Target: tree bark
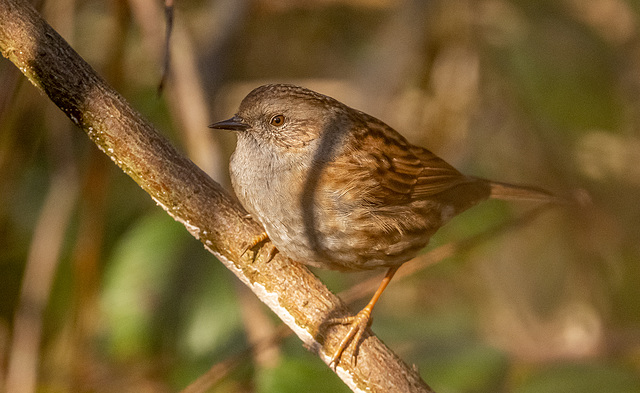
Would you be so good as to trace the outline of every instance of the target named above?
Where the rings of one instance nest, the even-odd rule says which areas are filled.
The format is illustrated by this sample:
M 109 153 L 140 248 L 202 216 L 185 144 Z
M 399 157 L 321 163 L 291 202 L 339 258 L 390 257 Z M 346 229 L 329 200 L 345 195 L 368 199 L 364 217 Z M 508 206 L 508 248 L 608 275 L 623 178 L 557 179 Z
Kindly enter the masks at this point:
M 95 144 L 176 220 L 182 223 L 193 236 L 197 238 L 291 328 L 309 350 L 317 354 L 326 364 L 347 329 L 342 326 L 326 326 L 327 319 L 348 315 L 345 305 L 302 265 L 278 255 L 268 263 L 262 254 L 257 252 L 255 261 L 251 252 L 241 255 L 248 241 L 262 232 L 261 227 L 246 216 L 244 209 L 216 183 L 194 164 L 180 153 L 94 71 L 39 15 L 25 0 L 0 0 L 0 51 L 10 60 L 76 124 L 83 129 Z M 349 357 L 344 355 L 335 372 L 354 391 L 389 392 L 432 392 L 414 368 L 407 366 L 369 331 L 359 350 L 356 365 L 349 361 Z

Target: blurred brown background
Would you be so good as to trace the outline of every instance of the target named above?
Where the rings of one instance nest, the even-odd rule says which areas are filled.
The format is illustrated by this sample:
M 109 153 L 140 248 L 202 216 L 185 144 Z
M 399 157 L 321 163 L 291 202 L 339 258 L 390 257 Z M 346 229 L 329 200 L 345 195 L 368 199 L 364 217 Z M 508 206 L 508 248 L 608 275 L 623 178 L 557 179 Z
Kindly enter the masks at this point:
M 563 195 L 590 195 L 591 206 L 550 210 L 523 228 L 512 229 L 406 279 L 392 283 L 376 309 L 373 330 L 406 361 L 418 366 L 425 380 L 438 392 L 638 392 L 640 387 L 640 4 L 630 0 L 442 0 L 420 1 L 384 0 L 201 0 L 176 2 L 174 34 L 171 38 L 171 73 L 161 97 L 156 94 L 161 75 L 165 23 L 159 0 L 58 0 L 40 2 L 41 13 L 101 75 L 212 177 L 228 187 L 227 162 L 234 145 L 233 134 L 208 130 L 207 124 L 230 117 L 245 94 L 264 82 L 296 83 L 332 96 L 383 120 L 416 143 L 429 148 L 465 173 L 497 180 L 538 185 Z M 112 163 L 5 59 L 0 62 L 0 385 L 26 392 L 178 392 L 215 364 L 231 365 L 233 357 L 280 324 L 227 270 Z M 251 352 L 219 376 L 208 392 L 296 392 L 301 391 L 342 392 L 348 389 L 293 336 L 272 347 Z M 524 214 L 532 206 L 489 201 L 465 213 L 437 234 L 430 247 L 466 239 Z M 370 275 L 316 271 L 333 291 L 345 290 Z

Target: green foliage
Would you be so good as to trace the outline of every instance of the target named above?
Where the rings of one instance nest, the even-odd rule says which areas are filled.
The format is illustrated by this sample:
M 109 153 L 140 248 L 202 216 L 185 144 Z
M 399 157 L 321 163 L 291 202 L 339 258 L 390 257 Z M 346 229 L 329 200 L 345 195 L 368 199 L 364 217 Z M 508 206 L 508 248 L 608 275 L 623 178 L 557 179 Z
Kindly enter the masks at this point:
M 471 344 L 471 345 L 459 347 L 455 350 L 446 351 L 438 360 L 434 358 L 432 362 L 427 362 L 421 366 L 425 378 L 430 381 L 432 387 L 438 392 L 444 393 L 463 392 L 467 393 L 494 392 L 500 389 L 501 382 L 508 373 L 508 361 L 504 354 L 491 347 Z
M 105 329 L 109 350 L 117 357 L 126 358 L 136 355 L 140 356 L 150 354 L 153 346 L 153 332 L 157 314 L 163 312 L 159 308 L 162 304 L 163 293 L 167 290 L 176 270 L 176 259 L 180 251 L 180 247 L 188 236 L 181 226 L 175 223 L 164 213 L 158 212 L 154 214 L 144 217 L 125 234 L 121 237 L 106 268 L 101 304 L 105 321 Z
M 324 364 L 309 356 L 304 356 L 293 358 L 283 358 L 275 368 L 265 369 L 260 371 L 256 379 L 257 392 L 262 393 L 294 393 L 306 391 L 311 391 L 320 393 L 327 392 L 346 392 L 350 391 Z
M 606 392 L 611 393 L 631 393 L 640 391 L 640 378 L 637 373 L 630 369 L 613 365 L 593 362 L 594 363 L 562 363 L 550 366 L 535 373 L 525 380 L 520 387 L 514 389 L 513 393 L 551 393 L 555 392 L 574 393 Z

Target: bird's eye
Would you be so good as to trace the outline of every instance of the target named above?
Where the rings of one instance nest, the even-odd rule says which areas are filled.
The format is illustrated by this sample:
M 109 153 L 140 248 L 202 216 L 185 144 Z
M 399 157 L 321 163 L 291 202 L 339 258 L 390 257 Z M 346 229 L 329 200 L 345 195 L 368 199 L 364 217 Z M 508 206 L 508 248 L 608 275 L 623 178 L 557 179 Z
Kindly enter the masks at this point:
M 283 125 L 285 121 L 285 117 L 282 115 L 276 115 L 271 118 L 270 123 L 272 126 L 279 127 Z

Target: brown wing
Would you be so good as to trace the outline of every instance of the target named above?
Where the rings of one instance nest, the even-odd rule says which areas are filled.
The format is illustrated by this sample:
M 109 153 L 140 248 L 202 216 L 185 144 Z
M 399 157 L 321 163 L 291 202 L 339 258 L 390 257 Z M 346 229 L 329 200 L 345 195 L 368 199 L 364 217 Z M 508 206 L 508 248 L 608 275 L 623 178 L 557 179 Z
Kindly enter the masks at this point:
M 335 174 L 348 172 L 357 175 L 359 182 L 350 182 L 345 179 L 333 178 L 334 182 L 343 183 L 343 197 L 363 198 L 372 204 L 382 204 L 386 205 L 403 204 L 418 199 L 425 199 L 469 180 L 449 164 L 426 149 L 411 145 L 407 140 L 387 125 L 372 117 L 367 116 L 366 130 L 363 126 L 351 135 L 352 141 L 345 145 L 351 147 L 350 151 L 345 152 L 337 157 L 334 163 Z

